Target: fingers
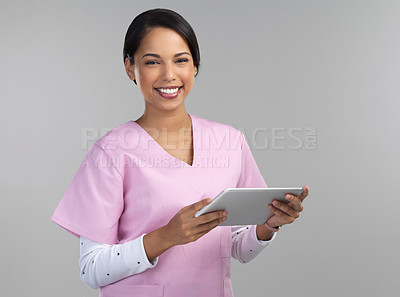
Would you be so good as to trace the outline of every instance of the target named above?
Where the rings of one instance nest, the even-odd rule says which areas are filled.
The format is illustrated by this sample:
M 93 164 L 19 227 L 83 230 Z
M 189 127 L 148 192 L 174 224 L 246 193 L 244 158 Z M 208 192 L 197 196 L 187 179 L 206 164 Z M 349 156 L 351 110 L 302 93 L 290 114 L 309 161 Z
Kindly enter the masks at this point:
M 196 219 L 199 225 L 200 224 L 204 224 L 216 219 L 223 218 L 221 219 L 225 218 L 226 219 L 227 214 L 228 216 L 228 212 L 227 212 L 223 210 L 219 211 L 216 211 L 202 215 L 197 218 Z
M 288 206 L 292 207 L 295 211 L 300 212 L 303 210 L 303 207 L 300 199 L 294 195 L 290 194 L 288 194 L 284 197 L 287 198 L 285 199 L 289 201 Z
M 224 217 L 219 217 L 215 219 L 199 225 L 198 226 L 196 230 L 197 232 L 197 234 L 202 234 L 201 236 L 210 231 L 216 227 L 221 223 L 226 220 L 226 216 L 222 216 Z
M 285 199 L 289 201 L 289 203 L 283 203 L 275 199 L 272 204 L 267 207 L 275 214 L 268 220 L 270 226 L 279 226 L 292 223 L 299 217 L 299 213 L 303 211 L 302 201 L 308 196 L 309 190 L 308 186 L 303 186 L 303 191 L 300 195 L 296 196 L 292 194 L 285 195 Z
M 279 224 L 277 225 L 289 224 L 294 222 L 295 220 L 295 218 L 289 215 L 283 211 L 276 207 L 272 205 L 268 205 L 269 208 L 274 214 L 275 215 L 280 218 L 279 220 Z M 273 217 L 270 218 L 270 219 L 271 220 Z
M 198 211 L 200 210 L 205 206 L 211 203 L 212 201 L 212 199 L 210 198 L 205 198 L 207 199 L 203 199 L 195 203 L 184 208 L 184 209 L 186 208 L 190 209 L 190 210 L 193 215 Z
M 214 228 L 227 219 L 228 212 L 223 210 L 219 211 L 217 211 L 205 214 L 195 219 L 196 220 L 196 224 L 198 224 L 198 227 L 196 231 L 201 232 L 208 230 L 207 232 Z
M 308 186 L 304 185 L 302 189 L 303 191 L 300 195 L 296 196 L 301 200 L 299 201 L 302 201 L 307 197 L 309 193 L 309 189 Z
M 281 212 L 285 214 L 291 216 L 289 217 L 298 218 L 299 216 L 299 212 L 297 211 L 292 207 L 287 204 L 280 202 L 276 200 L 274 200 L 272 204 L 273 206 Z

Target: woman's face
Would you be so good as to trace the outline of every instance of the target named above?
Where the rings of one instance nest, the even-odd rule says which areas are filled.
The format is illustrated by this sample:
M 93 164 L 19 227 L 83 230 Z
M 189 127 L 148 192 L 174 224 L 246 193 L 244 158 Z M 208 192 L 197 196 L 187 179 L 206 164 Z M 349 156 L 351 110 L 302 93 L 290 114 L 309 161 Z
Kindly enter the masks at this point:
M 166 111 L 171 111 L 183 105 L 185 99 L 192 87 L 194 82 L 194 76 L 197 70 L 193 63 L 193 60 L 188 46 L 184 40 L 178 33 L 173 30 L 165 28 L 154 28 L 144 37 L 138 49 L 134 55 L 134 64 L 132 67 L 126 58 L 125 64 L 127 73 L 133 81 L 134 78 L 144 97 L 146 105 L 146 109 L 156 109 Z

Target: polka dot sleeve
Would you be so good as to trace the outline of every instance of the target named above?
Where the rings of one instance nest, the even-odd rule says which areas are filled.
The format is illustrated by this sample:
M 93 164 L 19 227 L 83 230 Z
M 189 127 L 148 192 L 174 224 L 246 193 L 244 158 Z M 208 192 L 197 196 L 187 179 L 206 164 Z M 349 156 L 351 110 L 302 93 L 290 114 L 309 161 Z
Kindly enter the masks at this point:
M 251 225 L 247 226 L 232 226 L 232 248 L 231 253 L 232 257 L 239 261 L 241 263 L 247 263 L 254 259 L 258 255 L 267 247 L 269 246 L 271 242 L 275 239 L 277 233 L 274 233 L 272 238 L 268 241 L 262 241 L 258 240 L 256 232 L 256 225 Z
M 156 266 L 158 262 L 158 258 L 155 259 L 153 263 L 149 262 L 143 244 L 143 236 L 122 244 L 115 244 L 111 245 L 96 242 L 84 237 L 80 237 L 80 257 L 79 261 L 80 271 L 80 276 L 83 282 L 93 289 L 101 287 L 120 280 L 129 276 L 140 273 L 148 269 Z

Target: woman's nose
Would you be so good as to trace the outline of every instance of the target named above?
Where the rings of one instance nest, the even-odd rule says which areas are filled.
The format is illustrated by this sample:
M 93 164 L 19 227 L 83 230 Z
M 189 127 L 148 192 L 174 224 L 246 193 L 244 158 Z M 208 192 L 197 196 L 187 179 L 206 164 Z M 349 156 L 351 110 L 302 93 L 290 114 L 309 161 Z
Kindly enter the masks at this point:
M 163 80 L 170 81 L 175 80 L 176 76 L 175 70 L 173 66 L 174 65 L 166 64 L 165 64 L 163 68 Z

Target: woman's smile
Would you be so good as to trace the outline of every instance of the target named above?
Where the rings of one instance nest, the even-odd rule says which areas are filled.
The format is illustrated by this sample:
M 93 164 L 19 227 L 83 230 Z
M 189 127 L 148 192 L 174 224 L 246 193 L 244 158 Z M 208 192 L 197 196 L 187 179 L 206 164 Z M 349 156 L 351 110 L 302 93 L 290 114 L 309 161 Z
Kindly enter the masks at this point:
M 182 87 L 183 86 L 177 87 L 178 86 L 175 86 L 171 87 L 165 87 L 155 88 L 155 90 L 159 93 L 161 97 L 168 99 L 172 99 L 176 98 L 179 94 Z

